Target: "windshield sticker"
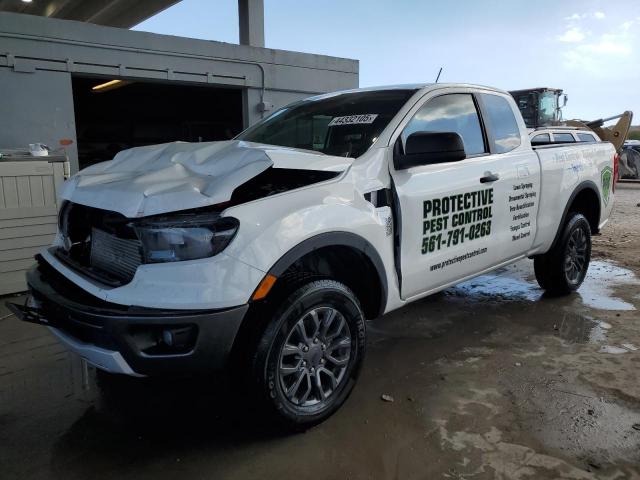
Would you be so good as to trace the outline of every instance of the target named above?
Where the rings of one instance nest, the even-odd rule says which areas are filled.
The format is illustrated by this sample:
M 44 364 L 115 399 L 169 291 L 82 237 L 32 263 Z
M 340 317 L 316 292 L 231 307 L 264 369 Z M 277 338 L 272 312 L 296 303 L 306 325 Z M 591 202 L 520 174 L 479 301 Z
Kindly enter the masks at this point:
M 361 114 L 359 115 L 353 115 L 337 117 L 333 118 L 328 125 L 329 127 L 336 126 L 346 125 L 367 124 L 372 124 L 375 120 L 379 114 Z

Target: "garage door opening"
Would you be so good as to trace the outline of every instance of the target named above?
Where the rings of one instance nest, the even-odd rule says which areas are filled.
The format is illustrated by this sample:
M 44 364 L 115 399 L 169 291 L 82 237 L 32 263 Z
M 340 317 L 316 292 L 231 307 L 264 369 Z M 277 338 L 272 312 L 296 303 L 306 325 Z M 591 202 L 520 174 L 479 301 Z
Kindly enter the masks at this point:
M 145 82 L 113 81 L 94 78 L 72 78 L 79 165 L 80 169 L 113 158 L 117 152 L 131 147 L 162 143 L 180 140 L 193 142 L 231 139 L 242 130 L 242 91 L 238 89 L 217 88 L 206 86 L 180 85 Z M 110 83 L 105 87 L 95 88 Z

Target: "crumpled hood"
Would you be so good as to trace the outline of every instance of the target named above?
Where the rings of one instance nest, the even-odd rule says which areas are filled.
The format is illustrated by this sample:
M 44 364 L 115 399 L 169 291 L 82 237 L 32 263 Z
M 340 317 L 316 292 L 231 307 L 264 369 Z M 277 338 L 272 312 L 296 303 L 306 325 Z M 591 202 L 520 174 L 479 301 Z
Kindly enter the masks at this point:
M 346 170 L 352 162 L 351 158 L 335 157 L 303 150 L 237 141 L 221 141 L 217 142 L 194 143 L 177 142 L 133 148 L 119 152 L 113 160 L 94 165 L 81 171 L 64 184 L 61 198 L 85 205 L 118 212 L 130 218 L 145 216 L 212 205 L 228 201 L 236 188 L 271 167 L 305 170 L 315 170 L 340 172 Z

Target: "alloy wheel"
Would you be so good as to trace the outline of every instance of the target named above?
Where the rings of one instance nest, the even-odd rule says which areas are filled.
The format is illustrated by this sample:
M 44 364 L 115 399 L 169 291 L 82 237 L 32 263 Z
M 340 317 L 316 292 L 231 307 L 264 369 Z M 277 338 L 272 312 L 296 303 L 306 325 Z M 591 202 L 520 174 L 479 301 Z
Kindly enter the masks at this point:
M 344 379 L 351 356 L 351 347 L 352 339 L 348 324 L 342 313 L 331 307 L 316 307 L 303 315 L 294 325 L 288 334 L 279 356 L 278 367 L 280 385 L 287 399 L 295 405 L 305 407 L 317 405 L 325 401 L 333 394 Z
M 587 249 L 588 247 L 587 236 L 582 228 L 576 228 L 570 235 L 566 250 L 564 267 L 565 275 L 569 283 L 574 285 L 580 282 L 587 264 Z

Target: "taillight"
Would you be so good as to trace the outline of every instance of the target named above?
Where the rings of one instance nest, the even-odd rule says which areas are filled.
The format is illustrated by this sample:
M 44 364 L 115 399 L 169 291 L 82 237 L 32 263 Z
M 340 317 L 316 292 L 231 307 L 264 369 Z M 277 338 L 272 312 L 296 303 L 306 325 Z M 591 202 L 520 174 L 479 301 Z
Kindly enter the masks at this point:
M 618 181 L 619 175 L 619 163 L 620 157 L 618 153 L 615 153 L 613 159 L 613 175 L 612 190 L 615 194 L 615 188 Z

